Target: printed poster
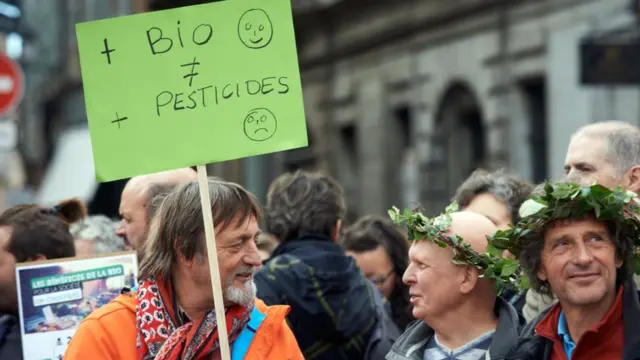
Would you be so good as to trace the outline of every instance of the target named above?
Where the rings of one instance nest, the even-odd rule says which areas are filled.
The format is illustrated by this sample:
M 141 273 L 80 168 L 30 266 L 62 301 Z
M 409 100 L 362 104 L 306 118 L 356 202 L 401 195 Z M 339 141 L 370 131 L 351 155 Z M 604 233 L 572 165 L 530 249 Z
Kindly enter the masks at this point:
M 16 273 L 23 353 L 24 360 L 62 360 L 66 348 L 81 321 L 94 311 L 118 296 L 123 287 L 133 288 L 137 281 L 137 258 L 134 251 L 91 258 L 71 258 L 21 264 L 16 267 Z

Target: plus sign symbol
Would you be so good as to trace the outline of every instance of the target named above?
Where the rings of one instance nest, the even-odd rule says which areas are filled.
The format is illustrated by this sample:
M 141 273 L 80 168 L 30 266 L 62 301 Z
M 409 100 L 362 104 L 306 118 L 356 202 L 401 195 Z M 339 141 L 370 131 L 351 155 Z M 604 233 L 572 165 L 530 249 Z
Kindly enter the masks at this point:
M 123 116 L 119 116 L 117 112 L 116 113 L 116 119 L 111 121 L 111 123 L 117 124 L 119 130 L 120 128 L 120 124 L 123 120 L 124 121 L 128 120 L 128 117 Z
M 104 46 L 104 50 L 100 52 L 106 56 L 106 58 L 108 65 L 111 65 L 111 53 L 116 51 L 114 50 L 116 49 L 110 49 L 108 43 L 108 41 L 105 37 L 103 41 Z

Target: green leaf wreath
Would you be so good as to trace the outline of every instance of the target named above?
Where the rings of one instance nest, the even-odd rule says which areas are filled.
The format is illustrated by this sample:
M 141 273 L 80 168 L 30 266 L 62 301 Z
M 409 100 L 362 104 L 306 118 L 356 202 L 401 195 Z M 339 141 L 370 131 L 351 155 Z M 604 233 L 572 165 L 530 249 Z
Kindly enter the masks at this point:
M 595 185 L 584 187 L 571 183 L 559 182 L 557 183 L 545 183 L 541 194 L 535 194 L 522 204 L 519 211 L 522 220 L 516 225 L 506 230 L 501 230 L 489 238 L 491 246 L 503 250 L 508 250 L 515 255 L 519 256 L 524 241 L 527 241 L 527 237 L 534 229 L 542 229 L 554 220 L 570 218 L 579 218 L 592 214 L 599 220 L 616 222 L 619 233 L 634 239 L 636 259 L 640 259 L 638 249 L 640 242 L 640 209 L 637 196 L 634 192 L 624 190 L 620 187 L 611 190 L 601 185 Z M 635 272 L 640 274 L 640 262 L 636 260 Z
M 406 209 L 403 214 L 395 206 L 388 212 L 394 224 L 406 225 L 409 241 L 424 240 L 429 241 L 441 247 L 450 247 L 453 252 L 453 263 L 460 265 L 471 265 L 483 271 L 482 277 L 494 280 L 498 294 L 505 288 L 517 289 L 529 287 L 517 260 L 502 257 L 502 250 L 489 244 L 486 253 L 479 253 L 472 249 L 470 244 L 466 243 L 460 236 L 446 234 L 451 224 L 451 218 L 450 214 L 458 210 L 458 206 L 455 202 L 448 206 L 443 214 L 430 219 L 417 209 L 413 210 Z
M 535 194 L 523 203 L 519 211 L 522 221 L 506 230 L 500 230 L 488 238 L 488 247 L 485 253 L 477 253 L 461 237 L 448 235 L 447 231 L 451 225 L 451 213 L 459 210 L 456 203 L 449 205 L 444 213 L 434 218 L 427 217 L 420 211 L 406 209 L 403 214 L 394 206 L 388 213 L 395 224 L 406 225 L 409 241 L 427 240 L 441 247 L 450 247 L 454 253 L 453 262 L 457 264 L 474 266 L 483 271 L 483 277 L 494 280 L 499 294 L 505 288 L 525 291 L 529 286 L 528 281 L 517 260 L 503 257 L 503 253 L 506 249 L 518 258 L 524 242 L 534 229 L 542 229 L 555 220 L 575 217 L 580 218 L 590 214 L 603 221 L 613 221 L 618 225 L 618 232 L 634 239 L 636 247 L 636 261 L 635 272 L 640 275 L 640 207 L 636 193 L 619 188 L 612 190 L 600 185 L 584 187 L 571 183 L 559 182 L 557 183 L 545 183 L 540 194 Z

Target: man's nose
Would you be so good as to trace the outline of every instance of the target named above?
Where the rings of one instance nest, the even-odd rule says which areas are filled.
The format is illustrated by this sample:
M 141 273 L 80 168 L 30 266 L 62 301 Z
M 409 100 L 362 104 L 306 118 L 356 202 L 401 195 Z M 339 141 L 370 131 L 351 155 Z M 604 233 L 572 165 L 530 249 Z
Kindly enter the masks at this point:
M 590 248 L 583 242 L 578 242 L 576 249 L 576 253 L 574 258 L 574 262 L 576 265 L 583 266 L 589 265 L 593 260 L 593 255 Z
M 262 265 L 262 259 L 258 250 L 257 245 L 254 241 L 249 241 L 247 252 L 243 259 L 246 264 L 255 267 L 261 267 Z
M 126 234 L 124 224 L 124 220 L 121 220 L 117 227 L 115 231 L 116 235 L 121 236 L 125 236 Z
M 581 186 L 589 186 L 589 178 L 587 177 L 581 176 L 578 172 L 573 169 L 572 169 L 566 174 L 565 179 L 568 182 L 575 183 Z
M 412 265 L 410 264 L 407 268 L 403 275 L 402 279 L 403 283 L 407 285 L 411 285 L 415 283 L 415 278 L 413 274 Z

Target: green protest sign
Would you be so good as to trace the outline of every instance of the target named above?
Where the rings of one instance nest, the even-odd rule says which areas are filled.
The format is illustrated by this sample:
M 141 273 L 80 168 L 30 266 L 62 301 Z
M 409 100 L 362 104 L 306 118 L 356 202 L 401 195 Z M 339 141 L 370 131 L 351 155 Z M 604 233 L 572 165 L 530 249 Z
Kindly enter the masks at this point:
M 233 0 L 83 23 L 76 26 L 83 85 L 97 181 L 109 181 L 187 166 L 192 166 L 308 146 L 301 85 L 290 0 Z

